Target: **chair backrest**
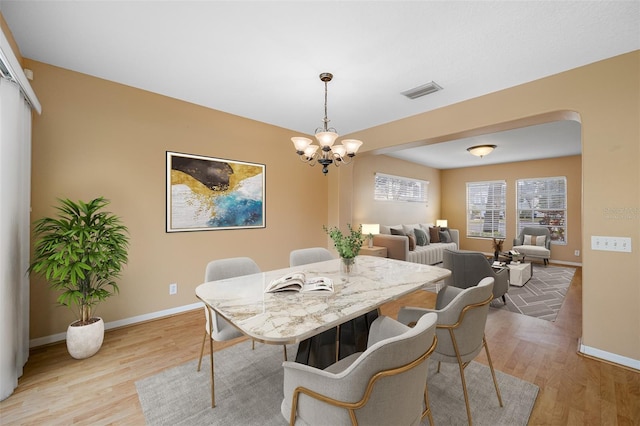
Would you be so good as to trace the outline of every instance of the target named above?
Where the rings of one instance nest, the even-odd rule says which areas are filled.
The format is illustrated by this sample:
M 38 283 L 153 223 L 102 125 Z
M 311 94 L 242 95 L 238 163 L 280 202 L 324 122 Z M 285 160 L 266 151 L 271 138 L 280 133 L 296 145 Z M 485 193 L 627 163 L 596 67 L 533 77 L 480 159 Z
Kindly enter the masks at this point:
M 371 335 L 383 333 L 389 328 L 394 336 L 375 341 L 347 368 L 338 375 L 334 397 L 341 401 L 357 401 L 368 394 L 363 406 L 355 411 L 358 424 L 396 424 L 400 425 L 419 424 L 423 411 L 424 393 L 428 370 L 427 359 L 433 349 L 437 314 L 429 313 L 421 317 L 413 329 L 383 315 L 375 320 L 370 331 Z M 310 408 L 316 419 L 309 424 L 350 424 L 349 413 L 345 409 L 322 404 L 321 419 L 317 419 L 318 407 Z M 297 411 L 306 422 L 304 402 L 302 399 Z M 397 334 L 400 326 L 402 330 Z
M 314 247 L 308 248 L 295 250 L 291 251 L 290 256 L 290 266 L 293 267 L 312 263 L 325 261 L 334 259 L 334 257 L 328 249 L 320 247 Z
M 205 282 L 210 281 L 219 280 L 257 273 L 260 273 L 261 271 L 257 264 L 250 257 L 237 257 L 235 258 L 220 259 L 212 261 L 207 264 L 204 278 Z
M 479 252 L 472 252 L 454 251 L 446 249 L 443 252 L 443 268 L 450 270 L 453 273 L 445 279 L 445 284 L 460 288 L 466 288 L 477 285 L 483 277 L 493 277 L 494 272 L 490 264 L 485 255 Z
M 545 243 L 544 247 L 548 249 L 550 248 L 551 236 L 549 229 L 545 227 L 524 227 L 521 231 L 515 242 L 514 240 L 514 245 L 524 245 L 525 235 L 529 235 L 538 237 L 539 236 L 545 236 Z
M 434 356 L 438 361 L 457 362 L 455 347 L 457 345 L 462 362 L 473 360 L 482 348 L 483 344 L 485 326 L 490 302 L 493 298 L 492 292 L 494 284 L 494 278 L 484 278 L 477 285 L 463 290 L 445 307 L 438 312 L 438 323 L 436 333 L 438 341 Z M 451 333 L 456 341 L 455 346 Z
M 214 260 L 208 263 L 206 267 L 204 280 L 205 282 L 230 278 L 262 272 L 255 261 L 248 257 L 231 258 Z M 205 307 L 205 315 L 206 321 L 205 328 L 206 332 L 211 334 L 214 339 L 220 341 L 228 340 L 241 334 L 230 324 L 225 320 L 217 315 L 213 310 Z M 209 315 L 212 315 L 214 327 L 210 329 Z

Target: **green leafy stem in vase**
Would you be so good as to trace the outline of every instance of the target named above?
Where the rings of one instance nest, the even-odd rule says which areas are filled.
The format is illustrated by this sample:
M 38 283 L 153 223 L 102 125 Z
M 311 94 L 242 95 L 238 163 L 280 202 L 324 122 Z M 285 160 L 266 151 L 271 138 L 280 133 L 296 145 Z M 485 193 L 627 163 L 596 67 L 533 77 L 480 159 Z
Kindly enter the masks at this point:
M 353 229 L 352 225 L 348 223 L 349 234 L 345 234 L 337 227 L 328 228 L 324 225 L 323 228 L 330 237 L 334 243 L 334 245 L 340 257 L 344 259 L 352 259 L 357 256 L 362 246 L 364 239 L 362 232 L 362 226 L 360 225 L 357 229 Z

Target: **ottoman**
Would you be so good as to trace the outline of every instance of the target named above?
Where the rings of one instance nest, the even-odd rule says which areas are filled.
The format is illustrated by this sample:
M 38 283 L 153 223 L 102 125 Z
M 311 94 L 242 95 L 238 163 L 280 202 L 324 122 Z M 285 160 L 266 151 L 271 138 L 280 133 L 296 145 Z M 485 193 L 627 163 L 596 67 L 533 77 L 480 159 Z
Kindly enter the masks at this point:
M 521 287 L 525 285 L 528 282 L 532 275 L 532 263 L 523 263 L 517 264 L 511 263 L 506 266 L 509 270 L 509 277 L 510 285 Z

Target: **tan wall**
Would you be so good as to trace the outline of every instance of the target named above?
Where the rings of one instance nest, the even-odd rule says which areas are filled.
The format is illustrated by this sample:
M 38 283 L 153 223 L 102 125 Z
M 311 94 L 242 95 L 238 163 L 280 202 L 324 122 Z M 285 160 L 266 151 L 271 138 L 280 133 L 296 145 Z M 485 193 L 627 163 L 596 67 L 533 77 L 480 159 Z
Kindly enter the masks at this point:
M 284 265 L 291 248 L 327 242 L 320 229 L 327 217 L 342 222 L 353 208 L 348 186 L 335 189 L 351 172 L 345 172 L 324 181 L 318 169 L 292 164 L 288 131 L 26 60 L 25 65 L 35 71 L 33 86 L 43 106 L 43 116 L 34 118 L 33 139 L 33 219 L 49 213 L 56 197 L 86 198 L 103 194 L 113 200 L 112 210 L 123 216 L 132 232 L 131 262 L 122 278 L 122 294 L 104 304 L 99 312 L 109 321 L 193 302 L 193 289 L 201 279 L 203 265 L 213 257 L 245 254 L 255 257 L 263 269 Z M 363 152 L 410 143 L 431 143 L 460 136 L 524 126 L 530 117 L 557 112 L 576 111 L 583 126 L 583 343 L 594 348 L 638 360 L 640 356 L 640 278 L 637 256 L 640 244 L 640 174 L 637 167 L 640 156 L 640 51 L 635 52 L 350 135 L 364 141 Z M 174 150 L 267 164 L 267 228 L 263 230 L 205 232 L 168 235 L 164 233 L 164 151 Z M 35 279 L 32 284 L 32 338 L 62 331 L 72 315 L 62 314 L 53 304 L 54 297 Z M 631 236 L 634 253 L 610 253 L 590 250 L 590 235 Z M 167 284 L 176 280 L 180 285 L 178 296 L 168 297 Z M 312 192 L 314 203 L 298 202 Z M 331 185 L 331 197 L 327 196 L 327 184 Z M 623 210 L 623 216 L 609 213 Z
M 640 268 L 637 261 L 640 243 L 640 174 L 638 165 L 640 158 L 640 50 L 508 89 L 349 135 L 365 142 L 363 150 L 373 150 L 413 143 L 432 143 L 460 136 L 491 132 L 536 123 L 531 118 L 542 114 L 571 115 L 576 112 L 582 124 L 583 215 L 582 220 L 583 304 L 583 344 L 592 348 L 640 361 Z M 590 238 L 595 235 L 631 237 L 633 253 L 615 253 L 590 250 Z
M 317 167 L 311 168 L 298 161 L 289 138 L 294 132 L 32 61 L 27 61 L 35 76 L 32 85 L 43 106 L 42 116 L 34 116 L 33 133 L 32 220 L 54 213 L 52 206 L 58 197 L 87 200 L 101 195 L 113 201 L 109 209 L 119 215 L 130 229 L 131 239 L 129 262 L 120 280 L 120 294 L 101 304 L 97 313 L 108 322 L 195 303 L 194 289 L 202 280 L 206 263 L 212 259 L 236 256 L 251 256 L 264 270 L 288 266 L 289 251 L 296 248 L 328 245 L 322 227 L 327 221 L 328 182 Z M 174 233 L 165 234 L 165 154 L 167 150 L 266 164 L 266 229 Z M 73 317 L 70 310 L 55 306 L 55 295 L 40 278 L 33 277 L 31 287 L 31 339 L 64 331 Z M 178 282 L 178 295 L 168 296 L 168 284 Z
M 582 257 L 574 255 L 575 250 L 581 250 L 582 236 L 581 208 L 582 184 L 581 156 L 572 156 L 559 158 L 476 167 L 446 170 L 442 170 L 442 216 L 448 219 L 450 227 L 460 229 L 460 245 L 462 249 L 486 252 L 492 252 L 491 240 L 476 238 L 466 238 L 466 183 L 476 181 L 505 180 L 507 184 L 506 205 L 507 233 L 504 246 L 504 250 L 511 248 L 513 239 L 517 236 L 516 225 L 517 209 L 516 192 L 516 180 L 524 178 L 553 177 L 565 176 L 567 180 L 567 245 L 552 244 L 552 261 L 579 263 Z
M 440 170 L 383 155 L 367 155 L 358 157 L 353 169 L 355 190 L 353 195 L 354 223 L 376 223 L 386 225 L 422 223 L 435 223 L 440 212 Z M 376 172 L 429 181 L 428 190 L 428 200 L 426 204 L 421 203 L 384 201 L 377 201 L 373 200 L 374 192 L 374 176 Z

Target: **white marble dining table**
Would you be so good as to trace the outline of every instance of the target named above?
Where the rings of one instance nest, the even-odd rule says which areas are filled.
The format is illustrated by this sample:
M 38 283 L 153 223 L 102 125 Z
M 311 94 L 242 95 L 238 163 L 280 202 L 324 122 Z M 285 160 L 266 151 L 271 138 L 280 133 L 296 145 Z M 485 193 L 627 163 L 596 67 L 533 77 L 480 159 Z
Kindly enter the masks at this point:
M 204 283 L 198 286 L 195 291 L 197 297 L 246 335 L 257 341 L 273 344 L 292 344 L 300 342 L 374 310 L 386 303 L 442 280 L 452 273 L 443 268 L 378 257 L 361 255 L 357 257 L 355 269 L 347 278 L 340 271 L 340 259 L 333 260 Z M 295 292 L 265 293 L 265 289 L 270 282 L 294 271 L 303 271 L 307 277 L 323 276 L 333 279 L 334 292 Z

